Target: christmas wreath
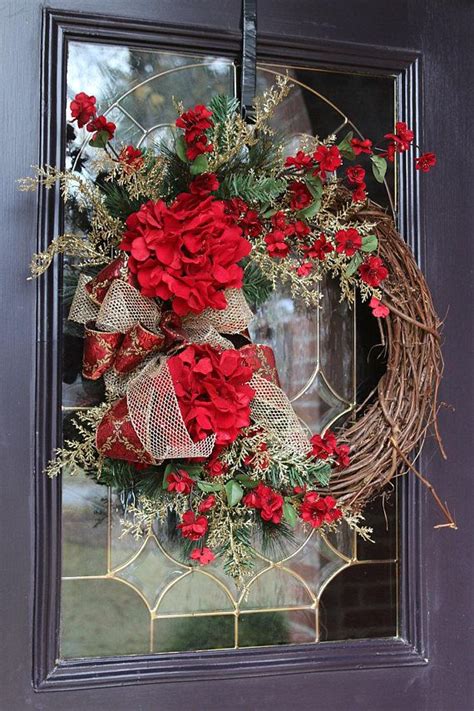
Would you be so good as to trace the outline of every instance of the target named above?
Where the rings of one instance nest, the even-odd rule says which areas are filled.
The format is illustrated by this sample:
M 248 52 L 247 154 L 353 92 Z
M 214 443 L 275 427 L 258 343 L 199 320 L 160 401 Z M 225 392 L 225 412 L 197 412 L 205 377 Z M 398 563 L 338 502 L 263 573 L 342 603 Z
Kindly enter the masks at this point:
M 88 217 L 88 235 L 64 233 L 32 261 L 32 275 L 41 275 L 59 252 L 69 255 L 79 279 L 68 317 L 84 328 L 83 376 L 105 382 L 105 402 L 76 414 L 77 437 L 56 451 L 47 471 L 50 476 L 79 469 L 121 493 L 129 506 L 122 525 L 136 536 L 153 525 L 157 517 L 173 526 L 183 545 L 183 554 L 197 565 L 208 565 L 221 555 L 227 573 L 243 584 L 252 567 L 256 537 L 270 544 L 289 534 L 299 518 L 309 527 L 328 530 L 345 522 L 364 536 L 370 535 L 362 517 L 363 505 L 398 473 L 401 465 L 414 469 L 407 456 L 421 442 L 430 423 L 436 422 L 437 388 L 442 368 L 438 322 L 426 284 L 412 256 L 384 211 L 367 200 L 364 159 L 381 183 L 388 165 L 412 146 L 414 135 L 404 122 L 398 123 L 379 148 L 349 132 L 343 139 L 303 137 L 297 154 L 285 157 L 284 144 L 270 127 L 273 111 L 291 89 L 287 78 L 279 78 L 275 86 L 255 101 L 252 120 L 243 120 L 238 101 L 222 95 L 186 111 L 179 104 L 174 139 L 155 152 L 128 145 L 117 151 L 112 144 L 116 126 L 97 113 L 95 97 L 80 92 L 70 104 L 72 121 L 91 134 L 90 145 L 100 149 L 98 178 L 92 183 L 76 173 L 45 166 L 23 182 L 23 189 L 59 184 L 65 201 L 71 193 Z M 326 276 L 339 281 L 341 299 L 353 301 L 355 290 L 380 322 L 388 350 L 387 368 L 376 393 L 361 406 L 358 418 L 335 435 L 332 431 L 310 433 L 298 418 L 280 385 L 272 349 L 251 341 L 248 328 L 254 311 L 276 289 L 283 288 L 310 308 L 319 308 L 319 282 Z M 416 168 L 427 172 L 437 160 L 431 152 L 416 158 Z

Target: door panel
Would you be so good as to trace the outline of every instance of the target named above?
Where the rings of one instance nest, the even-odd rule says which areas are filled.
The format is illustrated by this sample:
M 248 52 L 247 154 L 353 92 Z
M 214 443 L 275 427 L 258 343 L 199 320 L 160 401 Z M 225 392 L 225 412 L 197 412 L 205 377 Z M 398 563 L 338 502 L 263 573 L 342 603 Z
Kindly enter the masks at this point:
M 465 663 L 471 647 L 468 628 L 473 606 L 467 578 L 469 544 L 468 447 L 472 406 L 465 369 L 468 341 L 460 351 L 458 333 L 466 333 L 468 268 L 465 236 L 472 232 L 471 214 L 463 202 L 471 169 L 458 158 L 464 154 L 472 103 L 468 92 L 470 68 L 467 56 L 472 25 L 472 9 L 462 2 L 388 2 L 383 10 L 374 2 L 301 2 L 297 5 L 281 0 L 259 0 L 259 57 L 264 62 L 395 76 L 399 115 L 416 126 L 419 135 L 439 153 L 441 168 L 424 182 L 421 202 L 417 182 L 405 165 L 400 168 L 399 205 L 401 230 L 422 260 L 441 315 L 451 306 L 445 329 L 446 378 L 442 398 L 456 405 L 456 412 L 442 415 L 445 444 L 450 454 L 448 487 L 445 467 L 428 446 L 424 459 L 433 483 L 453 504 L 459 532 L 433 530 L 436 515 L 410 480 L 401 500 L 400 639 L 345 641 L 277 648 L 168 655 L 168 647 L 152 646 L 159 655 L 86 662 L 56 663 L 59 562 L 57 557 L 59 528 L 59 488 L 44 480 L 40 469 L 57 437 L 58 283 L 55 275 L 37 287 L 26 281 L 26 265 L 35 247 L 37 208 L 34 196 L 17 194 L 14 181 L 39 159 L 56 163 L 66 138 L 61 127 L 65 102 L 62 95 L 65 40 L 125 44 L 130 43 L 146 52 L 158 45 L 169 51 L 191 46 L 235 61 L 238 57 L 240 3 L 230 0 L 203 4 L 181 0 L 171 3 L 71 0 L 50 3 L 62 12 L 46 15 L 43 48 L 43 86 L 40 104 L 41 2 L 18 4 L 9 0 L 4 7 L 1 71 L 4 115 L 2 215 L 4 219 L 1 287 L 5 312 L 2 346 L 3 394 L 2 406 L 4 501 L 2 520 L 3 566 L 2 701 L 7 709 L 157 708 L 283 708 L 318 701 L 336 708 L 470 709 Z M 54 196 L 41 196 L 39 241 L 50 239 L 60 217 Z M 35 355 L 36 318 L 40 322 L 38 360 Z M 81 569 L 91 571 L 91 556 L 83 555 Z M 325 609 L 334 610 L 338 595 L 326 600 Z M 100 656 L 116 650 L 114 639 L 108 649 L 95 649 Z M 309 628 L 303 609 L 297 629 Z M 104 628 L 113 623 L 113 614 L 100 620 Z M 73 542 L 72 531 L 64 530 L 65 539 Z M 32 649 L 36 690 L 32 688 Z M 243 624 L 251 630 L 255 616 Z

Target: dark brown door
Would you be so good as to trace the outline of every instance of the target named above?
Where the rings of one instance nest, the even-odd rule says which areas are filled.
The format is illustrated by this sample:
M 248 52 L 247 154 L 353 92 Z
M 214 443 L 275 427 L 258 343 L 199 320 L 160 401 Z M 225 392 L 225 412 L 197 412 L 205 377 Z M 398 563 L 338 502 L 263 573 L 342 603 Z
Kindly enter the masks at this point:
M 172 94 L 190 104 L 206 101 L 214 93 L 237 93 L 241 44 L 239 0 L 161 3 L 97 0 L 20 3 L 9 0 L 2 7 L 1 84 L 3 102 L 2 279 L 3 314 L 1 427 L 2 437 L 2 688 L 0 708 L 9 711 L 28 709 L 279 709 L 305 707 L 343 709 L 468 711 L 473 705 L 469 676 L 472 607 L 468 492 L 472 404 L 470 309 L 471 210 L 465 198 L 472 183 L 468 161 L 470 128 L 469 54 L 473 10 L 464 2 L 390 2 L 258 0 L 258 86 L 264 90 L 280 72 L 289 72 L 296 89 L 278 119 L 288 136 L 310 131 L 325 135 L 349 124 L 376 139 L 396 117 L 413 125 L 421 142 L 439 153 L 439 167 L 420 185 L 410 166 L 401 163 L 396 178 L 374 196 L 395 213 L 401 232 L 413 248 L 431 283 L 439 314 L 448 313 L 444 330 L 446 367 L 443 400 L 456 407 L 440 415 L 449 464 L 443 463 L 429 441 L 423 456 L 424 470 L 449 501 L 460 530 L 435 530 L 436 514 L 415 481 L 407 479 L 384 507 L 377 503 L 368 514 L 378 543 L 362 545 L 343 535 L 323 541 L 308 540 L 275 561 L 265 561 L 246 600 L 219 578 L 197 582 L 177 567 L 171 550 L 159 535 L 141 543 L 117 543 L 121 501 L 80 479 L 50 483 L 40 471 L 68 426 L 70 413 L 93 402 L 100 394 L 86 387 L 79 375 L 80 339 L 62 321 L 68 286 L 67 264 L 36 284 L 26 280 L 30 255 L 68 221 L 56 194 L 19 194 L 14 183 L 36 162 L 65 163 L 88 173 L 87 148 L 65 125 L 67 95 L 82 89 L 95 94 L 128 142 L 145 144 L 167 135 Z M 302 414 L 318 427 L 337 422 L 352 409 L 376 371 L 364 365 L 371 341 L 362 314 L 340 310 L 327 291 L 329 329 L 313 323 L 281 297 L 260 315 L 256 328 L 272 337 L 286 359 L 285 382 Z M 300 332 L 313 333 L 309 349 L 302 354 Z

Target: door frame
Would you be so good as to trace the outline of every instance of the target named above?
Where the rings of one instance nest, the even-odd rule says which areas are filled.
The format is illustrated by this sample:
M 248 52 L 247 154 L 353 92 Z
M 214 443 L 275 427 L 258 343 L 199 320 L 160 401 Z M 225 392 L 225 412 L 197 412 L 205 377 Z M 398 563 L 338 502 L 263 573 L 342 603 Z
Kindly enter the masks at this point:
M 259 677 L 285 674 L 387 667 L 423 666 L 428 663 L 426 628 L 425 582 L 422 572 L 422 561 L 426 553 L 420 533 L 423 526 L 422 492 L 418 481 L 407 477 L 401 486 L 400 559 L 399 590 L 400 636 L 396 638 L 329 642 L 301 646 L 289 645 L 263 648 L 132 656 L 78 660 L 57 660 L 60 596 L 61 480 L 48 480 L 42 473 L 60 434 L 60 346 L 61 306 L 57 295 L 61 272 L 59 264 L 36 282 L 38 326 L 36 361 L 36 448 L 35 587 L 33 677 L 37 691 L 69 690 L 141 683 Z M 69 40 L 124 44 L 144 49 L 171 49 L 192 47 L 193 53 L 211 52 L 238 59 L 241 45 L 240 32 L 117 19 L 102 16 L 45 9 L 43 13 L 41 142 L 39 164 L 57 165 L 63 161 L 65 138 L 65 95 L 66 47 Z M 394 48 L 316 40 L 302 46 L 301 38 L 262 33 L 258 35 L 258 61 L 285 63 L 328 69 L 366 72 L 392 76 L 396 79 L 398 117 L 412 125 L 421 143 L 421 56 L 419 52 Z M 401 160 L 399 170 L 399 228 L 422 266 L 424 259 L 421 224 L 418 176 L 411 161 Z M 38 251 L 45 249 L 62 223 L 62 206 L 55 189 L 39 193 L 38 214 Z

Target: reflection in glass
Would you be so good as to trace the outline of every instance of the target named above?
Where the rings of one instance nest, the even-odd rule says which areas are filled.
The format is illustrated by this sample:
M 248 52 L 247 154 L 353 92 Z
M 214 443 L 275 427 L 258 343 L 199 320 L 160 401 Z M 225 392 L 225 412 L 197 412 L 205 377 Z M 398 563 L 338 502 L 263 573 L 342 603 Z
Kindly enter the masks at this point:
M 297 527 L 282 551 L 264 552 L 256 541 L 256 573 L 243 594 L 218 564 L 197 571 L 188 565 L 166 522 L 156 523 L 153 531 L 145 540 L 121 535 L 121 521 L 128 514 L 120 498 L 83 476 L 63 477 L 63 571 L 60 655 L 67 658 L 308 643 L 359 636 L 390 636 L 396 632 L 395 567 L 385 561 L 396 559 L 395 508 L 388 507 L 389 533 L 375 512 L 377 545 L 355 542 L 354 536 L 345 526 L 326 536 Z M 99 109 L 118 125 L 119 141 L 154 147 L 168 138 L 176 115 L 171 96 L 182 97 L 187 106 L 208 101 L 214 93 L 235 93 L 235 67 L 227 58 L 136 50 L 128 47 L 70 42 L 68 58 L 68 98 L 82 89 L 96 96 Z M 310 429 L 317 432 L 351 414 L 356 402 L 356 369 L 358 378 L 366 378 L 364 363 L 355 363 L 355 352 L 366 353 L 355 338 L 355 312 L 338 302 L 338 292 L 328 279 L 321 283 L 322 310 L 310 312 L 284 292 L 274 294 L 257 312 L 250 328 L 252 339 L 273 347 L 282 384 L 298 414 Z M 325 134 L 341 126 L 350 107 L 358 109 L 352 119 L 369 135 L 380 135 L 372 123 L 378 116 L 385 126 L 393 121 L 392 80 L 298 69 L 289 71 L 299 83 L 275 119 L 278 126 L 288 137 L 287 152 L 295 151 L 301 133 Z M 63 434 L 70 436 L 69 418 L 74 409 L 102 401 L 103 385 L 81 378 L 82 328 L 65 320 L 77 279 L 73 262 L 64 265 L 63 292 L 63 404 L 67 412 Z M 68 127 L 67 165 L 92 178 L 97 174 L 96 153 L 72 127 Z M 72 202 L 65 211 L 68 228 L 87 230 L 87 218 Z M 279 67 L 261 67 L 258 78 L 260 90 L 270 85 Z M 374 101 L 390 110 L 391 118 L 370 109 Z

